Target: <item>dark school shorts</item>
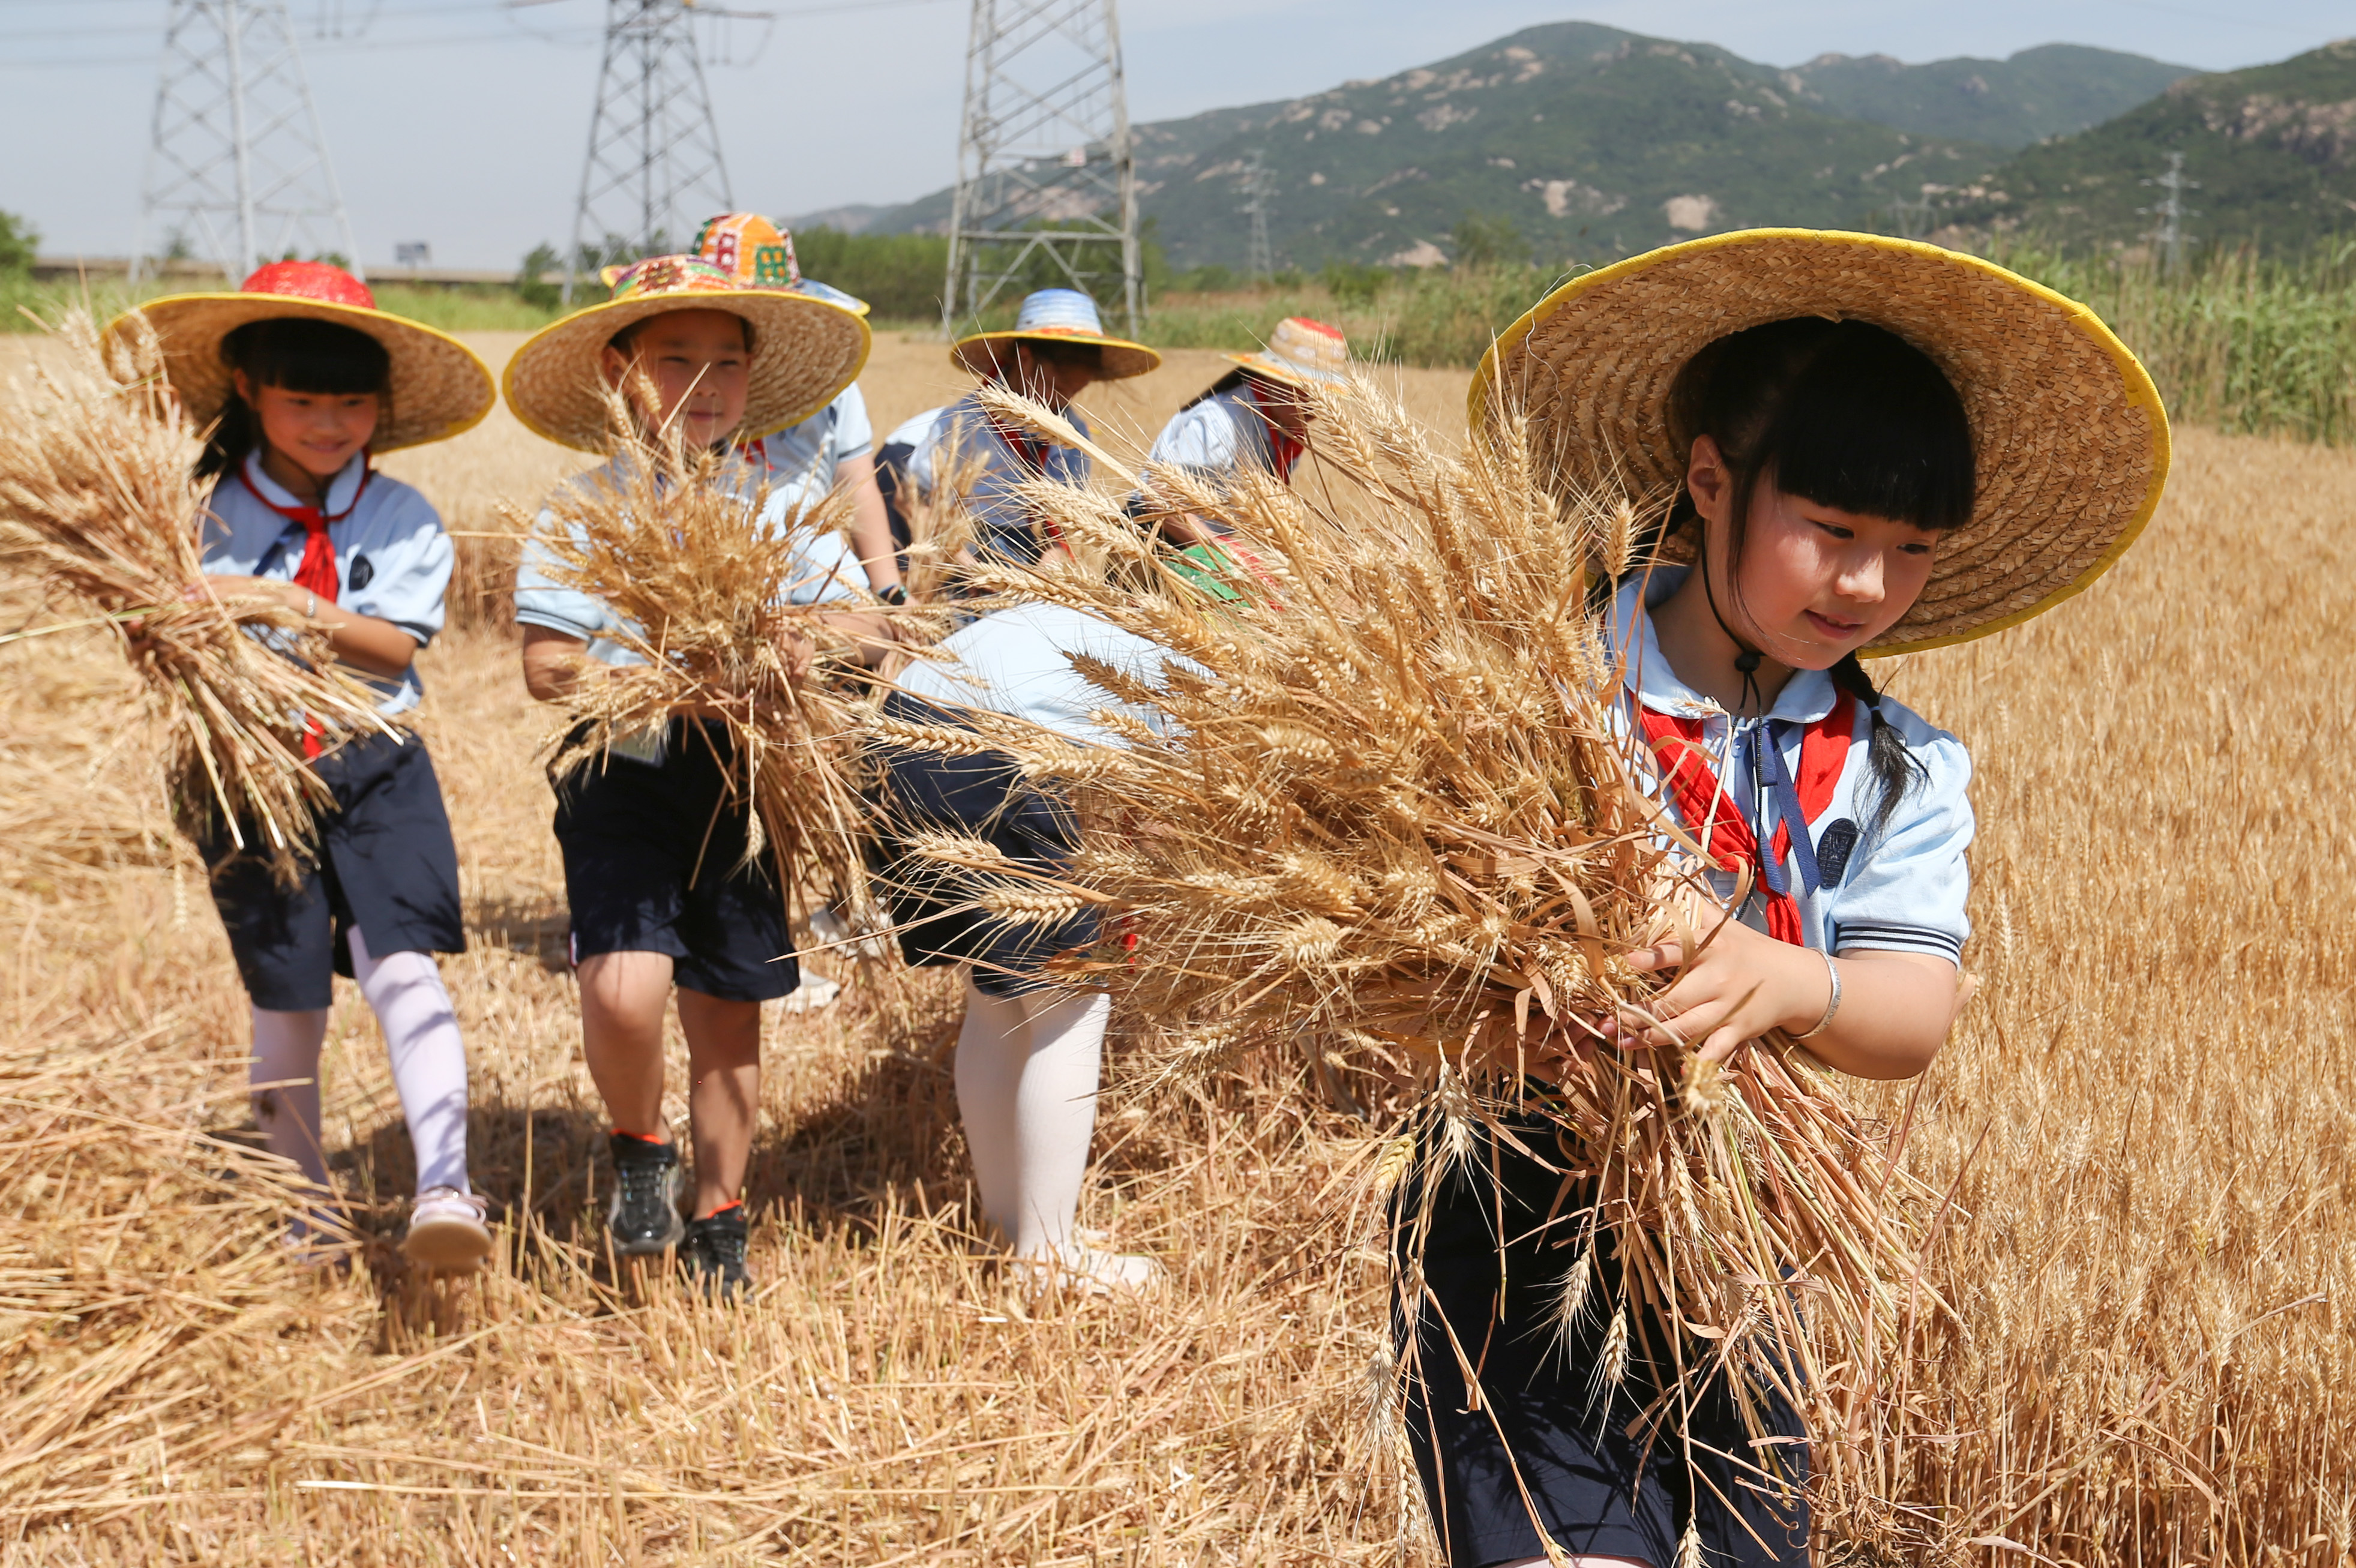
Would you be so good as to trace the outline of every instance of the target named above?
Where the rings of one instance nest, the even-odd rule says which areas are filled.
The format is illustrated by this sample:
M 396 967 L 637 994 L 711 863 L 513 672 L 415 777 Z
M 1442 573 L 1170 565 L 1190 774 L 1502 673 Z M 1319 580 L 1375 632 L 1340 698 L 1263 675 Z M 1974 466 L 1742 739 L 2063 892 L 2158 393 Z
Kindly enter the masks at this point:
M 762 1002 L 786 997 L 801 983 L 784 897 L 766 856 L 744 865 L 749 807 L 726 800 L 724 767 L 734 751 L 723 726 L 680 720 L 672 722 L 663 759 L 652 765 L 613 754 L 594 758 L 558 787 L 554 827 L 563 858 L 574 963 L 610 951 L 651 951 L 672 958 L 676 985 L 723 1000 Z
M 1068 867 L 1076 846 L 1076 828 L 1068 809 L 1022 779 L 1011 758 L 996 752 L 957 757 L 886 747 L 882 753 L 884 798 L 879 817 L 889 824 L 879 848 L 878 881 L 900 932 L 904 957 L 914 966 L 972 963 L 974 984 L 986 994 L 1008 998 L 1055 984 L 1040 972 L 1047 958 L 1096 942 L 1099 924 L 1092 909 L 1047 924 L 1008 924 L 968 905 L 975 890 L 972 874 L 913 856 L 894 832 L 937 830 L 986 840 L 1011 860 L 1055 875 Z M 885 714 L 908 723 L 966 727 L 953 713 L 897 692 L 886 697 Z
M 375 958 L 403 951 L 459 952 L 465 949 L 456 851 L 434 769 L 422 740 L 377 735 L 355 739 L 316 761 L 315 769 L 332 792 L 337 809 L 317 811 L 318 858 L 293 890 L 278 884 L 264 855 L 239 851 L 223 823 L 209 821 L 194 834 L 244 985 L 255 1005 L 273 1011 L 309 1011 L 331 1005 L 333 975 L 353 973 L 346 934 L 357 924 Z M 241 824 L 249 845 L 265 842 L 252 824 Z
M 1406 1379 L 1401 1413 L 1427 1500 L 1453 1568 L 1476 1568 L 1545 1554 L 1530 1509 L 1533 1504 L 1555 1543 L 1570 1554 L 1620 1555 L 1670 1568 L 1688 1519 L 1697 1519 L 1705 1563 L 1806 1567 L 1808 1450 L 1801 1440 L 1756 1446 L 1722 1378 L 1698 1391 L 1687 1428 L 1693 1442 L 1690 1470 L 1674 1423 L 1631 1425 L 1676 1375 L 1648 1360 L 1643 1336 L 1631 1335 L 1629 1368 L 1618 1392 L 1600 1401 L 1590 1391 L 1609 1318 L 1594 1304 L 1617 1299 L 1617 1267 L 1600 1248 L 1585 1317 L 1565 1345 L 1557 1339 L 1550 1309 L 1577 1251 L 1575 1218 L 1590 1200 L 1579 1185 L 1557 1203 L 1564 1177 L 1506 1146 L 1494 1147 L 1499 1180 L 1490 1179 L 1492 1142 L 1483 1136 L 1474 1155 L 1443 1178 L 1423 1257 L 1430 1294 L 1409 1316 L 1394 1302 L 1394 1341 L 1404 1362 L 1412 1342 L 1419 1375 Z M 1762 1390 L 1756 1398 L 1766 1436 L 1804 1440 L 1804 1427 L 1786 1402 Z M 1551 1126 L 1534 1116 L 1508 1121 L 1516 1135 L 1537 1150 L 1555 1149 Z M 1449 1331 L 1476 1369 L 1487 1410 L 1473 1410 Z M 1412 1214 L 1417 1193 L 1408 1183 L 1396 1213 Z M 1501 1217 L 1507 1241 L 1501 1263 L 1496 1234 Z M 1665 1359 L 1667 1344 L 1655 1330 L 1651 1340 Z

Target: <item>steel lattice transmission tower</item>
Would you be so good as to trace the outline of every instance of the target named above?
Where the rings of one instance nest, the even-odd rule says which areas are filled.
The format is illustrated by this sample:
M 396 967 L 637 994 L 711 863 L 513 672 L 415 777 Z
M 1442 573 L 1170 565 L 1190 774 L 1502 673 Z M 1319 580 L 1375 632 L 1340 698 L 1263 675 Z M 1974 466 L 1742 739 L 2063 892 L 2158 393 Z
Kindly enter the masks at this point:
M 566 267 L 563 296 L 568 305 L 586 251 L 601 261 L 622 261 L 685 243 L 702 219 L 734 207 L 694 34 L 695 0 L 609 0 L 602 70 Z
M 1247 159 L 1240 188 L 1246 199 L 1242 210 L 1248 220 L 1247 277 L 1256 282 L 1270 279 L 1275 270 L 1272 248 L 1269 232 L 1269 218 L 1275 193 L 1274 175 L 1266 166 L 1261 149 L 1254 148 Z
M 262 262 L 286 254 L 339 253 L 356 274 L 361 271 L 358 249 L 336 180 L 284 4 L 270 0 L 171 0 L 159 78 L 134 279 L 167 235 L 167 248 L 215 260 L 232 281 L 245 277 Z
M 1135 177 L 1115 0 L 974 0 L 943 307 L 944 328 L 951 332 L 1032 275 L 1040 258 L 1055 282 L 1095 294 L 1090 284 L 1118 278 L 1128 332 L 1137 332 L 1141 312 Z

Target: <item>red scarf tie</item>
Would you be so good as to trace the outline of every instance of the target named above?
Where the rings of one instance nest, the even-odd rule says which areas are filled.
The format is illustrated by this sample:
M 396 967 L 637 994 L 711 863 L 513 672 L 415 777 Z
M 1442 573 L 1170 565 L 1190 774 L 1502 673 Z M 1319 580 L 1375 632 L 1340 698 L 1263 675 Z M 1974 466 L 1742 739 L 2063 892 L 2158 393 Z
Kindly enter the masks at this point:
M 1756 833 L 1721 788 L 1703 744 L 1705 718 L 1675 716 L 1640 706 L 1639 716 L 1644 736 L 1661 764 L 1664 782 L 1681 817 L 1719 868 L 1733 874 L 1747 865 L 1753 869 L 1753 886 L 1765 893 L 1769 935 L 1794 945 L 1805 945 L 1798 907 L 1780 869 L 1793 849 L 1788 822 L 1779 821 L 1768 846 L 1772 862 L 1762 858 Z M 1812 824 L 1831 803 L 1851 746 L 1855 717 L 1855 699 L 1842 692 L 1829 714 L 1809 724 L 1804 732 L 1795 789 L 1805 821 Z
M 281 518 L 302 526 L 305 534 L 303 553 L 292 580 L 329 605 L 338 602 L 341 579 L 330 531 L 331 525 L 349 516 L 359 503 L 372 475 L 372 467 L 365 467 L 349 505 L 330 516 L 322 508 L 299 505 L 283 506 L 272 500 L 254 483 L 244 462 L 238 466 L 239 479 L 256 500 Z M 316 717 L 305 727 L 304 743 L 305 757 L 315 759 L 322 753 L 321 728 Z
M 1289 485 L 1290 473 L 1305 450 L 1305 445 L 1287 433 L 1270 413 L 1261 396 L 1261 387 L 1248 376 L 1244 385 L 1253 405 L 1268 430 L 1275 475 L 1280 481 Z

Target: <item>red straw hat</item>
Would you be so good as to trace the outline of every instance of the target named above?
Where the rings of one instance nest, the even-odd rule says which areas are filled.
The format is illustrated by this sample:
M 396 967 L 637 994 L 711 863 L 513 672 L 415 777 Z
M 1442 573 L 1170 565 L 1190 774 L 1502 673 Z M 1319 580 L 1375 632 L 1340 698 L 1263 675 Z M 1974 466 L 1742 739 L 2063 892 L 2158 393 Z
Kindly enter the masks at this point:
M 321 262 L 284 261 L 266 264 L 246 279 L 238 291 L 171 295 L 152 300 L 115 319 L 106 330 L 110 340 L 125 332 L 134 317 L 143 317 L 159 337 L 166 375 L 191 417 L 200 425 L 211 424 L 226 406 L 233 385 L 231 370 L 221 351 L 226 337 L 239 328 L 260 320 L 302 318 L 327 321 L 362 332 L 384 346 L 391 361 L 389 403 L 369 446 L 378 454 L 455 436 L 480 421 L 497 402 L 496 381 L 483 360 L 463 343 L 426 326 L 379 309 L 367 285 L 342 268 Z

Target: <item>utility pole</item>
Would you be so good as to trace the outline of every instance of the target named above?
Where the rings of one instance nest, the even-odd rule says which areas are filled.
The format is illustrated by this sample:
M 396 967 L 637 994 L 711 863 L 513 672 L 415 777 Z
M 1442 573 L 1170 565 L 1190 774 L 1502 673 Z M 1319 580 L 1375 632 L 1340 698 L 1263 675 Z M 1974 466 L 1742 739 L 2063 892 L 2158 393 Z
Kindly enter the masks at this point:
M 2200 215 L 2184 206 L 2182 197 L 2185 190 L 2199 188 L 2199 183 L 2183 178 L 2184 156 L 2179 150 L 2168 153 L 2169 170 L 2158 178 L 2145 180 L 2143 184 L 2159 187 L 2165 193 L 2158 206 L 2138 209 L 2144 213 L 2158 217 L 2160 224 L 2151 237 L 2160 249 L 2166 275 L 2180 275 L 2185 247 L 2190 242 L 2185 231 L 2185 219 Z
M 1274 193 L 1273 173 L 1265 165 L 1262 149 L 1254 148 L 1246 161 L 1241 185 L 1246 199 L 1242 209 L 1249 220 L 1247 267 L 1248 277 L 1255 282 L 1270 280 L 1275 270 L 1268 227 L 1269 211 Z
M 1091 281 L 1119 278 L 1127 331 L 1137 333 L 1142 314 L 1134 168 L 1115 0 L 974 0 L 943 307 L 943 329 L 950 335 L 1029 276 L 1034 258 L 1044 258 L 1059 282 L 1092 294 Z
M 283 0 L 170 0 L 143 197 L 140 242 L 130 270 L 134 285 L 164 239 L 216 263 L 233 282 L 284 254 L 337 254 L 357 275 L 362 266 Z
M 1894 199 L 1890 205 L 1892 222 L 1899 238 L 1920 241 L 1927 238 L 1930 229 L 1931 203 L 1926 194 L 1916 199 Z
M 565 271 L 562 301 L 570 306 L 578 274 L 585 270 L 593 278 L 600 265 L 656 253 L 683 242 L 703 219 L 734 207 L 692 24 L 698 16 L 758 20 L 766 14 L 724 12 L 687 0 L 608 0 L 602 69 Z

